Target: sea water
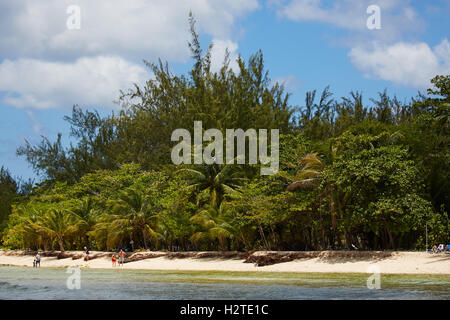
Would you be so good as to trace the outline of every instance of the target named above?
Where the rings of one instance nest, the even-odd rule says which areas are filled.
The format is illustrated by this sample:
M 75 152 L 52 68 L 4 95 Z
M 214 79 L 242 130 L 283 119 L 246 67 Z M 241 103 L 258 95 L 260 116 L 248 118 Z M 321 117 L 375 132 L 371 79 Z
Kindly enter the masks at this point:
M 193 299 L 197 300 L 212 299 L 224 299 L 241 300 L 254 299 L 269 300 L 286 299 L 293 300 L 318 299 L 450 299 L 450 276 L 406 275 L 397 275 L 381 276 L 381 289 L 368 289 L 366 282 L 368 275 L 362 274 L 326 274 L 247 272 L 150 271 L 146 270 L 112 269 L 80 269 L 79 289 L 68 286 L 68 278 L 72 275 L 63 268 L 31 268 L 2 266 L 0 270 L 0 299 L 40 299 L 49 300 L 54 299 L 85 300 L 102 299 L 135 300 L 140 299 L 156 300 Z

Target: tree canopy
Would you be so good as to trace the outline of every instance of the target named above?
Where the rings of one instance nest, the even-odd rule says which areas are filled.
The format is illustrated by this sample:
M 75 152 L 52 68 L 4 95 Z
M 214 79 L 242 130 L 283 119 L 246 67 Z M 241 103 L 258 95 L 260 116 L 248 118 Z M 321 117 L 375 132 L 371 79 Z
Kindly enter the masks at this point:
M 450 202 L 449 170 L 450 166 L 449 142 L 450 75 L 438 75 L 431 80 L 432 88 L 404 103 L 384 92 L 366 104 L 361 92 L 351 91 L 348 97 L 335 99 L 328 86 L 318 95 L 316 90 L 307 93 L 304 106 L 292 106 L 283 86 L 270 80 L 261 50 L 245 61 L 241 56 L 237 58 L 238 71 L 232 70 L 228 53 L 220 70 L 214 72 L 211 67 L 211 45 L 203 51 L 195 30 L 195 20 L 190 16 L 191 38 L 189 45 L 194 63 L 188 74 L 176 75 L 164 61 L 145 62 L 155 75 L 141 87 L 137 85 L 121 93 L 121 111 L 102 118 L 98 112 L 74 106 L 71 115 L 66 116 L 75 144 L 63 147 L 60 133 L 54 141 L 46 137 L 36 146 L 28 142 L 17 150 L 17 155 L 23 156 L 44 179 L 30 191 L 23 192 L 6 169 L 0 169 L 0 225 L 3 245 L 14 248 L 79 249 L 86 245 L 103 250 L 134 244 L 136 248 L 178 250 L 251 250 L 260 248 L 286 250 L 302 250 L 359 247 L 365 249 L 416 249 L 425 247 L 425 227 L 431 242 L 450 242 L 449 210 Z M 172 131 L 182 127 L 193 133 L 193 121 L 202 121 L 204 129 L 280 129 L 280 171 L 274 176 L 260 176 L 256 165 L 175 165 L 171 163 Z

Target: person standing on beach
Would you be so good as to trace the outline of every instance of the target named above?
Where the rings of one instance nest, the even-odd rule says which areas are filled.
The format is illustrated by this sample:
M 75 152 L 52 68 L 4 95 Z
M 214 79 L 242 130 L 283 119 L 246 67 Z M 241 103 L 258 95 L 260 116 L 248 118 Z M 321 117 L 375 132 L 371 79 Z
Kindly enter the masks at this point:
M 121 266 L 123 267 L 125 255 L 125 252 L 121 249 L 120 248 L 119 257 L 119 265 L 123 265 Z
M 35 266 L 38 267 L 38 264 L 40 268 L 40 256 L 39 251 L 35 257 Z
M 85 261 L 88 261 L 89 259 L 89 251 L 86 246 L 85 248 L 84 246 L 85 254 Z

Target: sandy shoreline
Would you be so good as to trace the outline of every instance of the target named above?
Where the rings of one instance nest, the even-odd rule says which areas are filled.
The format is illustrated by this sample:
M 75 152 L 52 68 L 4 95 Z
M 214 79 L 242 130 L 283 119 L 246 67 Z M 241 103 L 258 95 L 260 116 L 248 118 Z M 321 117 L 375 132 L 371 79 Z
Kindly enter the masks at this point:
M 450 253 L 431 254 L 423 252 L 393 252 L 388 255 L 380 255 L 380 257 L 366 257 L 361 252 L 361 257 L 343 258 L 330 258 L 330 252 L 315 253 L 316 257 L 310 258 L 305 258 L 263 266 L 257 266 L 253 263 L 245 263 L 245 259 L 239 258 L 169 258 L 165 252 L 153 252 L 157 257 L 125 263 L 123 269 L 163 270 L 174 271 L 244 271 L 287 272 L 350 273 L 366 273 L 369 267 L 375 265 L 385 274 L 450 274 Z M 41 267 L 62 267 L 76 266 L 87 268 L 113 269 L 110 257 L 97 258 L 87 262 L 82 259 L 74 259 L 70 258 L 62 259 L 54 257 L 41 257 Z M 19 251 L 0 251 L 0 266 L 23 266 L 32 267 L 33 256 Z M 255 256 L 267 255 L 268 252 L 255 252 Z M 91 252 L 92 256 L 100 252 Z

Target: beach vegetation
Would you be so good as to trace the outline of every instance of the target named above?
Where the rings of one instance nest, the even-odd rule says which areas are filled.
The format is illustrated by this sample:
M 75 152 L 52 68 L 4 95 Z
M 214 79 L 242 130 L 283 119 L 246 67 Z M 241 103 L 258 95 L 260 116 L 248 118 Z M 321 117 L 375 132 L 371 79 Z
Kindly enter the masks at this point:
M 316 90 L 306 93 L 304 106 L 290 105 L 289 94 L 281 84 L 271 81 L 260 50 L 245 61 L 240 55 L 236 61 L 238 68 L 232 68 L 228 53 L 220 70 L 211 69 L 211 46 L 202 49 L 192 15 L 190 21 L 192 38 L 189 44 L 194 66 L 185 74 L 174 74 L 165 61 L 145 62 L 155 76 L 144 84 L 121 92 L 120 111 L 103 117 L 96 111 L 74 106 L 71 115 L 64 117 L 71 127 L 71 139 L 76 142 L 65 147 L 60 133 L 53 139 L 45 136 L 39 144 L 26 143 L 17 150 L 17 155 L 25 157 L 41 179 L 32 186 L 18 183 L 4 167 L 0 171 L 0 245 L 18 249 L 79 250 L 86 246 L 98 250 L 110 250 L 119 248 L 179 251 L 212 250 L 324 250 L 328 249 L 405 250 L 424 249 L 427 234 L 428 243 L 450 243 L 450 227 L 448 214 L 450 206 L 450 155 L 449 151 L 450 75 L 438 75 L 432 79 L 428 92 L 403 102 L 383 91 L 375 99 L 365 99 L 362 92 L 352 90 L 347 97 L 335 98 L 328 86 L 318 95 Z M 190 164 L 175 165 L 171 162 L 172 132 L 179 128 L 192 128 L 193 121 L 202 121 L 203 129 L 279 129 L 280 169 L 276 175 L 260 176 L 259 164 Z

